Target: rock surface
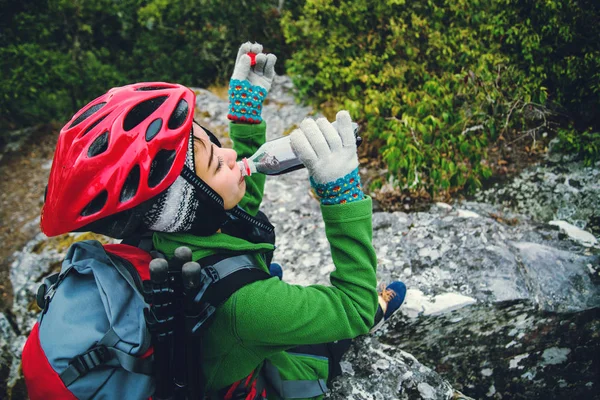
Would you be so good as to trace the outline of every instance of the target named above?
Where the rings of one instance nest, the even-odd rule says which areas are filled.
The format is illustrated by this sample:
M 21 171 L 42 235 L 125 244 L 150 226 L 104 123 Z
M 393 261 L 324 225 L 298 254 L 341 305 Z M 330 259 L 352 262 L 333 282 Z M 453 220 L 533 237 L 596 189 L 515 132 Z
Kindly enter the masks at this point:
M 329 398 L 338 400 L 357 399 L 452 399 L 467 398 L 458 393 L 438 374 L 418 361 L 411 354 L 380 342 L 375 337 L 361 337 L 355 341 L 342 362 L 343 375 L 333 383 L 333 389 Z
M 556 226 L 571 239 L 587 247 L 597 246 L 598 242 L 594 235 L 564 221 L 553 220 L 548 223 L 551 225 Z
M 600 235 L 600 211 L 597 206 L 600 202 L 600 162 L 588 167 L 583 166 L 582 162 L 572 161 L 570 156 L 550 153 L 545 162 L 524 171 L 510 182 L 501 186 L 497 185 L 487 190 L 481 191 L 474 196 L 475 200 L 482 202 L 499 205 L 507 209 L 526 215 L 539 222 L 547 222 L 553 220 L 561 220 L 592 233 L 597 237 Z
M 505 205 L 466 202 L 452 205 L 438 203 L 424 213 L 375 213 L 373 219 L 373 240 L 379 263 L 378 278 L 382 283 L 402 279 L 409 288 L 402 315 L 396 316 L 378 333 L 357 339 L 343 362 L 343 375 L 337 380 L 329 397 L 335 399 L 466 399 L 456 389 L 471 397 L 500 399 L 539 398 L 536 393 L 556 393 L 575 398 L 580 394 L 590 394 L 597 384 L 590 374 L 598 370 L 597 360 L 590 358 L 598 354 L 597 336 L 598 324 L 600 251 L 597 245 L 585 246 L 546 222 L 557 217 L 553 214 L 546 219 L 532 219 L 527 207 L 512 209 Z M 318 202 L 309 195 L 308 175 L 305 169 L 267 179 L 263 209 L 277 229 L 277 248 L 274 259 L 283 266 L 285 281 L 298 284 L 329 284 L 328 274 L 334 269 Z M 0 315 L 0 380 L 22 386 L 18 372 L 20 351 L 24 338 L 35 321 L 37 311 L 33 303 L 35 290 L 45 275 L 58 267 L 71 240 L 90 237 L 70 235 L 50 240 L 40 233 L 15 257 L 11 274 L 15 297 L 11 318 Z M 268 140 L 280 136 L 313 112 L 310 108 L 297 105 L 291 94 L 293 87 L 289 78 L 277 77 L 263 114 L 268 123 Z M 227 138 L 226 101 L 207 91 L 197 89 L 197 120 L 215 133 Z M 582 180 L 581 192 L 595 183 Z M 580 376 L 574 376 L 568 365 L 577 369 Z
M 452 381 L 455 388 L 477 399 L 592 399 L 600 397 L 598 386 L 600 382 L 600 313 L 598 308 L 574 313 L 557 313 L 540 310 L 535 303 L 528 301 L 508 301 L 490 305 L 480 304 L 442 315 L 411 320 L 407 318 L 397 321 L 380 340 L 391 349 L 410 353 L 426 365 Z

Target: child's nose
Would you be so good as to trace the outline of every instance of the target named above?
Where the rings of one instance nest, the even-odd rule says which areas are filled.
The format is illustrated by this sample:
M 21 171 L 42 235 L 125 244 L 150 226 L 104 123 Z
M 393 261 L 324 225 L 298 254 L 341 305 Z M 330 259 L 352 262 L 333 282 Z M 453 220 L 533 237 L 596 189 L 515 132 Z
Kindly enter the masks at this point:
M 232 169 L 237 167 L 237 162 L 236 164 L 237 158 L 237 153 L 235 150 L 231 149 L 224 149 L 226 152 L 226 160 L 228 167 Z

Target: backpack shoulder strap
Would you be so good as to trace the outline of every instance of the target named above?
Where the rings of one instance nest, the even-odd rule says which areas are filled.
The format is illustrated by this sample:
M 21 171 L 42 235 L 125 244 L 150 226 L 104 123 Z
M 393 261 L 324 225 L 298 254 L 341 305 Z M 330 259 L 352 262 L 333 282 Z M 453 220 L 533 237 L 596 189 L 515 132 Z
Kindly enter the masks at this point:
M 243 287 L 254 282 L 270 278 L 270 275 L 259 267 L 256 259 L 250 255 L 239 255 L 222 259 L 212 264 L 208 264 L 200 260 L 203 270 L 212 280 L 212 282 L 203 300 L 216 307 L 224 302 L 237 291 Z
M 186 351 L 190 354 L 200 354 L 201 350 L 199 331 L 205 328 L 212 318 L 217 308 L 239 289 L 256 281 L 266 279 L 271 276 L 258 265 L 258 260 L 249 255 L 228 256 L 220 255 L 213 255 L 197 261 L 202 268 L 200 272 L 201 276 L 201 283 L 197 291 L 192 291 L 186 295 L 185 319 L 186 341 L 185 340 Z M 196 393 L 203 393 L 205 388 L 202 371 L 203 367 L 200 361 L 200 357 L 186 359 L 188 372 L 193 371 L 192 376 L 201 378 L 188 380 L 189 389 L 196 399 Z

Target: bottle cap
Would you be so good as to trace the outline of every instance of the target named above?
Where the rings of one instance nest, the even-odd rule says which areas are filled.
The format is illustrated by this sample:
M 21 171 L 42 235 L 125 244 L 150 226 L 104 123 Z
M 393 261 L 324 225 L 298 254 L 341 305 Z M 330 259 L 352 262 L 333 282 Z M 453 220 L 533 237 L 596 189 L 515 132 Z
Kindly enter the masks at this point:
M 251 171 L 247 158 L 243 158 L 241 161 L 237 162 L 238 167 L 239 167 L 243 177 L 249 176 L 251 175 Z

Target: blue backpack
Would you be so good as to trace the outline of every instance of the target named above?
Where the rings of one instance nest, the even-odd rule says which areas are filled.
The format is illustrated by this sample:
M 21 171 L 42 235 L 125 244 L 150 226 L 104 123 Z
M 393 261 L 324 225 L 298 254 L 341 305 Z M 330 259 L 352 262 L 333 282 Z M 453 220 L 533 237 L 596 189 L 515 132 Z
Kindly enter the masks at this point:
M 269 275 L 256 267 L 254 260 L 248 256 L 239 256 L 218 260 L 212 265 L 203 265 L 192 298 L 188 302 L 183 295 L 174 296 L 186 284 L 171 277 L 176 273 L 181 277 L 181 271 L 170 271 L 164 286 L 150 284 L 149 266 L 152 260 L 150 253 L 136 247 L 122 244 L 104 245 L 96 241 L 81 241 L 71 246 L 63 263 L 60 273 L 47 278 L 38 292 L 38 303 L 43 310 L 26 343 L 22 355 L 22 367 L 30 399 L 146 399 L 157 396 L 157 388 L 169 391 L 184 390 L 186 381 L 192 385 L 191 378 L 201 376 L 200 365 L 176 358 L 187 351 L 199 350 L 199 331 L 206 326 L 216 307 L 242 286 L 261 279 L 267 279 Z M 183 376 L 168 376 L 165 381 L 165 362 L 171 360 L 170 368 L 183 365 Z M 172 315 L 161 315 L 153 310 L 162 303 L 169 305 Z M 220 289 L 217 298 L 210 297 L 209 287 L 218 282 Z M 178 329 L 185 340 L 175 340 Z M 203 396 L 202 388 L 196 386 L 195 393 Z M 194 312 L 183 315 L 183 310 Z M 192 359 L 199 360 L 199 355 Z

